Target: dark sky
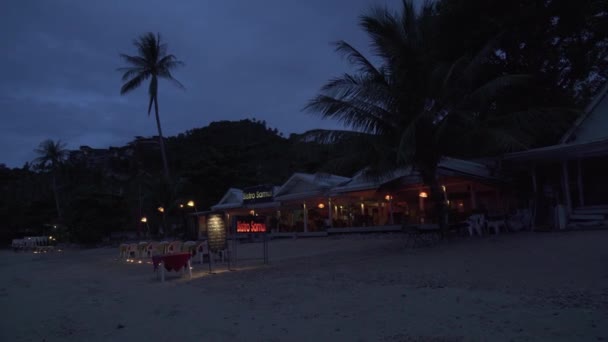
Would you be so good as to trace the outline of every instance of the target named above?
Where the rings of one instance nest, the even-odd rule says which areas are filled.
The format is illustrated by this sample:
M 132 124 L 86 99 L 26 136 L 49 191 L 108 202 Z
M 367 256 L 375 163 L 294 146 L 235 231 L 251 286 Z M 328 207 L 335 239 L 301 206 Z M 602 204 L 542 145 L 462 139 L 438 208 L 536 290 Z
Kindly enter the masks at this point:
M 182 91 L 165 82 L 160 84 L 159 105 L 165 135 L 172 135 L 219 120 L 235 120 L 255 117 L 287 134 L 320 127 L 335 128 L 340 126 L 301 111 L 305 104 L 326 80 L 348 70 L 347 62 L 334 52 L 330 42 L 343 38 L 367 52 L 368 40 L 357 25 L 358 16 L 375 4 L 394 6 L 397 0 L 227 0 L 223 1 L 109 0 L 105 1 L 41 0 L 5 0 L 0 2 L 0 109 L 0 162 L 12 167 L 21 166 L 35 157 L 33 151 L 41 141 L 49 138 L 66 142 L 69 149 L 84 145 L 102 147 L 122 145 L 137 136 L 156 135 L 155 119 L 146 115 L 146 86 L 126 96 L 119 96 L 120 75 L 115 69 L 123 65 L 118 55 L 121 51 L 133 55 L 132 39 L 146 31 L 159 32 L 169 45 L 169 50 L 187 64 L 173 74 L 188 88 Z

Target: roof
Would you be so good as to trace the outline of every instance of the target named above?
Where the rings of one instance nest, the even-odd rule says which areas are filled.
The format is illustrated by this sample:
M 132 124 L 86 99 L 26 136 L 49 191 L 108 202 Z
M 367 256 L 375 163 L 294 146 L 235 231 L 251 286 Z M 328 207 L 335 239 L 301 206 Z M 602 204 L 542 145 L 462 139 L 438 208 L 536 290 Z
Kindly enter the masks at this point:
M 573 125 L 562 138 L 559 144 L 550 146 L 532 149 L 526 151 L 511 153 L 504 156 L 504 160 L 521 161 L 547 161 L 575 159 L 602 156 L 608 156 L 608 81 L 586 108 L 584 114 L 579 117 Z
M 379 187 L 383 184 L 390 181 L 413 173 L 412 168 L 402 168 L 386 174 L 377 178 L 368 177 L 365 172 L 366 168 L 356 173 L 352 178 L 341 185 L 337 186 L 332 189 L 332 193 L 341 193 L 375 189 Z
M 586 142 L 565 143 L 556 145 L 519 152 L 509 154 L 504 156 L 504 160 L 521 161 L 541 161 L 562 160 L 586 158 L 608 155 L 608 137 L 602 139 Z
M 242 205 L 243 195 L 243 191 L 239 189 L 235 188 L 231 188 L 227 190 L 227 191 L 217 204 L 211 207 L 212 210 L 226 209 L 239 207 Z
M 573 125 L 560 140 L 560 143 L 566 143 L 574 141 L 590 141 L 608 137 L 606 133 L 606 128 L 608 128 L 608 81 L 606 83 L 596 96 L 592 100 L 586 108 L 584 113 L 575 121 Z
M 349 181 L 351 179 L 345 177 L 323 173 L 308 174 L 306 173 L 295 173 L 281 186 L 275 195 L 275 200 L 281 201 L 288 200 L 293 200 L 327 194 L 331 188 Z

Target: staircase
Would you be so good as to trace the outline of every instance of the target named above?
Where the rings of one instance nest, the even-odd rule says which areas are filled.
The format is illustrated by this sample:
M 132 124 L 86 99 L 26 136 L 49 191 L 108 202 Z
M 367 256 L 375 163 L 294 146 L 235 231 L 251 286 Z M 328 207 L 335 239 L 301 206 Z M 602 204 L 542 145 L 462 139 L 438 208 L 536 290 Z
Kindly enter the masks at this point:
M 604 226 L 608 226 L 608 205 L 599 205 L 595 206 L 589 206 L 574 208 L 571 215 L 570 214 L 568 225 L 567 224 L 568 229 L 594 228 Z

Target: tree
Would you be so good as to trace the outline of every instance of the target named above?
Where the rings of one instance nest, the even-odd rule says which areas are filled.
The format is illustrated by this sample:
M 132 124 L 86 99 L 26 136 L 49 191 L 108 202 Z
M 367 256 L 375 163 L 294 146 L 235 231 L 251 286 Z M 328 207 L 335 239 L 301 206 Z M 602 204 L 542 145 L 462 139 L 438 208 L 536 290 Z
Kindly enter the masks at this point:
M 67 157 L 68 152 L 65 148 L 65 144 L 59 140 L 55 141 L 49 139 L 42 142 L 34 152 L 39 156 L 33 161 L 43 170 L 48 170 L 51 172 L 52 182 L 52 186 L 58 218 L 61 223 L 63 217 L 63 213 L 61 209 L 59 191 L 57 181 L 59 169 Z
M 137 50 L 137 55 L 132 56 L 124 54 L 119 55 L 129 66 L 117 69 L 123 73 L 122 80 L 124 83 L 121 88 L 121 95 L 128 93 L 139 87 L 145 80 L 150 79 L 148 93 L 149 97 L 148 116 L 150 113 L 153 105 L 154 105 L 157 128 L 165 178 L 169 182 L 170 176 L 163 135 L 159 116 L 158 101 L 158 81 L 160 77 L 169 80 L 180 89 L 184 89 L 183 85 L 172 76 L 171 71 L 176 68 L 185 64 L 171 54 L 167 54 L 167 44 L 161 42 L 160 34 L 155 35 L 150 32 L 137 38 L 133 43 Z
M 346 41 L 336 42 L 336 48 L 356 69 L 356 73 L 347 73 L 331 80 L 322 87 L 320 94 L 309 102 L 306 109 L 325 118 L 339 120 L 348 130 L 313 130 L 305 136 L 321 142 L 347 142 L 353 153 L 342 158 L 367 161 L 367 173 L 371 178 L 410 164 L 420 173 L 422 180 L 430 189 L 441 227 L 445 229 L 447 215 L 443 194 L 437 178 L 437 167 L 443 157 L 519 150 L 535 145 L 538 131 L 543 126 L 554 133 L 565 128 L 568 115 L 555 115 L 563 112 L 548 110 L 537 103 L 517 102 L 522 96 L 521 89 L 536 89 L 543 88 L 531 74 L 504 74 L 499 61 L 501 57 L 498 48 L 504 28 L 499 28 L 481 44 L 449 58 L 440 53 L 443 48 L 442 34 L 446 28 L 441 25 L 441 15 L 435 2 L 425 2 L 418 11 L 412 1 L 405 0 L 400 13 L 394 14 L 383 8 L 376 8 L 370 13 L 361 17 L 360 25 L 369 36 L 375 59 L 379 61 L 379 67 Z

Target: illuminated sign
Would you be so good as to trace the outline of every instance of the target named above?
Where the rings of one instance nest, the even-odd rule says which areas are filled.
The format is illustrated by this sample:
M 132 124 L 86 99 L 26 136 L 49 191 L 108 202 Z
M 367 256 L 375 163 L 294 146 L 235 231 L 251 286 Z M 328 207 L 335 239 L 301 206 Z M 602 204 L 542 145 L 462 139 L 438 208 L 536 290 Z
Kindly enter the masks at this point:
M 241 217 L 236 217 L 236 233 L 242 234 L 251 233 L 267 233 L 267 228 L 266 221 L 265 217 L 259 216 L 245 216 Z
M 207 219 L 207 232 L 208 244 L 210 251 L 215 252 L 226 249 L 227 247 L 226 234 L 226 227 L 223 218 L 221 214 L 210 214 Z
M 259 186 L 243 189 L 243 203 L 245 204 L 265 202 L 273 201 L 273 185 L 263 185 Z

